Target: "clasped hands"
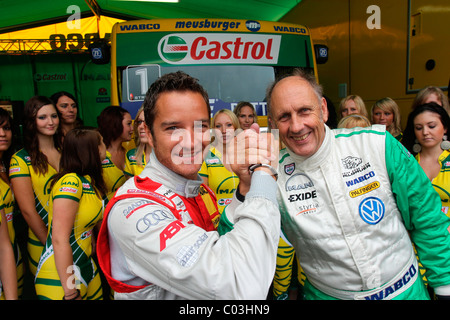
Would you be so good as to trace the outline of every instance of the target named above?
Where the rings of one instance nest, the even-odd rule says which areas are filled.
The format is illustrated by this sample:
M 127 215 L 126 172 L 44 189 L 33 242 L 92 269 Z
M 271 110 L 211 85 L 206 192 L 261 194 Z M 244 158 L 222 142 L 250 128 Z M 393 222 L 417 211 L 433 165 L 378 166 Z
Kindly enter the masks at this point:
M 258 124 L 254 123 L 249 130 L 242 131 L 235 136 L 233 142 L 228 145 L 226 157 L 228 161 L 224 164 L 227 170 L 234 172 L 240 179 L 239 190 L 242 195 L 246 194 L 250 187 L 251 179 L 251 174 L 249 167 L 252 165 L 261 163 L 269 165 L 276 170 L 278 166 L 279 142 L 277 135 L 271 132 L 265 133 L 261 133 Z M 257 171 L 263 171 L 277 179 L 269 168 L 260 166 L 254 170 Z

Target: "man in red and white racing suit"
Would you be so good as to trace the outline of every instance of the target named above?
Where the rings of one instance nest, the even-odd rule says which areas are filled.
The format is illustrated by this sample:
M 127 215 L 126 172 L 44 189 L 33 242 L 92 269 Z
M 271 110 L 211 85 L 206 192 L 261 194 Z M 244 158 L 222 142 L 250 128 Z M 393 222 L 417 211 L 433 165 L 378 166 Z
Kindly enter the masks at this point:
M 202 163 L 202 152 L 208 146 L 202 138 L 197 141 L 194 132 L 196 122 L 200 122 L 204 132 L 209 130 L 209 111 L 207 95 L 194 79 L 182 72 L 162 76 L 150 87 L 144 106 L 146 124 L 152 130 L 148 133 L 154 147 L 149 161 L 141 175 L 127 181 L 118 191 L 107 207 L 97 243 L 99 263 L 115 294 L 115 299 L 265 299 L 274 275 L 280 226 L 278 206 L 276 199 L 276 181 L 267 168 L 257 168 L 251 176 L 247 164 L 233 168 L 240 178 L 239 197 L 245 196 L 245 201 L 238 200 L 236 194 L 226 211 L 236 222 L 233 230 L 222 236 L 216 231 L 219 218 L 215 196 L 209 188 L 203 185 L 198 173 Z M 181 142 L 170 134 L 181 129 L 191 133 L 193 138 Z M 187 159 L 196 161 L 175 161 L 198 156 L 195 150 L 200 150 L 199 159 Z M 257 162 L 264 162 L 263 157 Z
M 442 299 L 450 296 L 450 235 L 448 229 L 450 221 L 441 211 L 440 199 L 413 156 L 381 126 L 336 130 L 330 130 L 325 124 L 327 113 L 326 104 L 320 89 L 312 75 L 297 72 L 281 79 L 269 89 L 269 115 L 272 125 L 279 130 L 279 134 L 286 147 L 280 154 L 278 193 L 283 230 L 295 249 L 307 279 L 304 289 L 305 299 L 430 299 L 419 274 L 418 264 L 411 241 L 415 244 L 420 260 L 427 271 L 426 276 L 429 284 Z

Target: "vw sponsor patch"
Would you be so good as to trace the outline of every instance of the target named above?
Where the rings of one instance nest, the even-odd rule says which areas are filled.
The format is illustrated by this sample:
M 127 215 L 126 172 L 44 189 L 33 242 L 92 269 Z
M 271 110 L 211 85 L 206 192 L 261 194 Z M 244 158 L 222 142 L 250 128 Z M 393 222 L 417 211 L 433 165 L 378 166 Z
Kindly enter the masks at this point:
M 383 202 L 379 198 L 375 197 L 369 197 L 360 202 L 359 209 L 359 213 L 364 222 L 369 224 L 374 225 L 380 222 L 384 216 L 385 212 L 385 207 Z

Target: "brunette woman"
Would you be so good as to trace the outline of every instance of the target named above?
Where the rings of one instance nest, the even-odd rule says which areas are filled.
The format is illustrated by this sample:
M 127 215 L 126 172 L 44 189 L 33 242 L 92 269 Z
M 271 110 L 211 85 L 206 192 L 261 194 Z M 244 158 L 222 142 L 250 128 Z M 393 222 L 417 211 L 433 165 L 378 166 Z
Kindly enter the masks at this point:
M 42 96 L 35 96 L 26 103 L 24 110 L 24 148 L 15 153 L 11 159 L 9 172 L 14 195 L 21 212 L 29 227 L 28 242 L 27 247 L 28 251 L 29 267 L 34 276 L 42 250 L 46 240 L 48 231 L 47 226 L 50 212 L 48 207 L 50 190 L 49 185 L 50 178 L 59 171 L 60 151 L 60 137 L 58 131 L 59 120 L 55 106 L 49 98 Z

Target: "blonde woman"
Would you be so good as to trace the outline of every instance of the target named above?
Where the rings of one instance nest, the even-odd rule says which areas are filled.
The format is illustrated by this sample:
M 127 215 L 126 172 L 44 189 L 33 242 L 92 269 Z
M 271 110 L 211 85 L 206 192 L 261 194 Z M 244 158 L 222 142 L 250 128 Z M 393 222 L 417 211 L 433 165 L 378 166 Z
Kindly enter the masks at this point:
M 239 182 L 239 178 L 232 172 L 228 171 L 224 165 L 227 161 L 226 157 L 227 147 L 229 143 L 233 141 L 235 129 L 240 128 L 238 119 L 232 111 L 227 109 L 222 109 L 217 112 L 213 118 L 212 122 L 215 138 L 214 142 L 206 156 L 199 173 L 205 184 L 209 186 L 216 195 L 218 203 L 219 212 L 221 213 L 226 206 L 231 201 L 234 192 L 238 186 Z
M 357 114 L 351 114 L 341 119 L 338 124 L 338 128 L 346 128 L 363 127 L 367 127 L 371 125 L 371 124 L 367 117 Z
M 394 100 L 388 97 L 386 97 L 375 102 L 371 109 L 372 124 L 381 124 L 386 126 L 386 130 L 393 136 L 398 140 L 401 141 L 402 137 L 401 121 L 401 117 L 398 105 Z
M 414 100 L 412 104 L 412 108 L 413 110 L 417 107 L 423 104 L 434 102 L 443 107 L 447 112 L 450 116 L 450 112 L 449 99 L 445 95 L 443 91 L 439 87 L 433 86 L 428 86 L 419 91 Z
M 339 113 L 341 117 L 342 118 L 348 115 L 353 114 L 360 114 L 368 118 L 368 113 L 365 105 L 364 102 L 360 96 L 356 95 L 350 95 L 345 98 L 341 100 L 339 108 Z
M 144 168 L 147 163 L 149 158 L 152 151 L 152 146 L 150 145 L 146 130 L 145 118 L 144 117 L 143 108 L 141 107 L 138 111 L 133 124 L 134 132 L 134 138 L 136 147 L 128 151 L 126 155 L 126 159 L 124 172 L 126 177 L 129 178 L 140 174 Z

